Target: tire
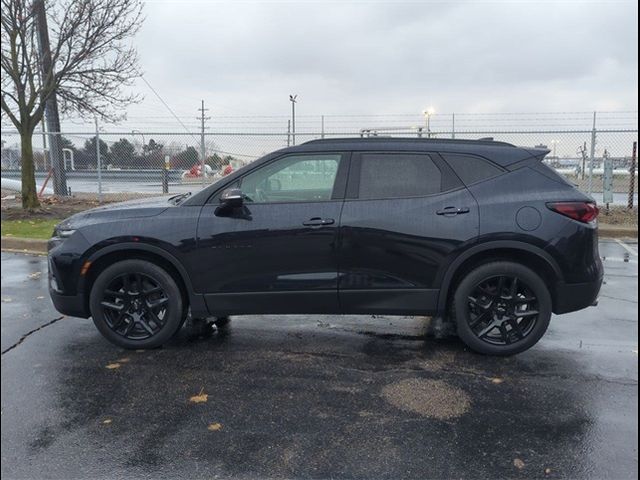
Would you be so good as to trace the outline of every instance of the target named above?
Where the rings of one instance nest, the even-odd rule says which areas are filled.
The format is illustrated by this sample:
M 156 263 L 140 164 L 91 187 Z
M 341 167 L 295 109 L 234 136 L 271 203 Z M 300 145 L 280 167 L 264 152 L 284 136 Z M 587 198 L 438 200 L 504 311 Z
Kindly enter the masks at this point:
M 111 265 L 100 273 L 93 285 L 90 295 L 90 309 L 94 323 L 103 336 L 113 344 L 126 349 L 147 349 L 159 347 L 168 341 L 180 328 L 185 317 L 181 292 L 175 281 L 164 269 L 153 263 L 142 260 L 126 260 Z
M 531 269 L 520 264 L 506 261 L 496 261 L 479 266 L 466 275 L 457 286 L 453 300 L 452 315 L 456 323 L 458 335 L 467 346 L 478 353 L 490 355 L 503 356 L 513 355 L 525 351 L 537 343 L 547 330 L 552 315 L 552 299 L 544 280 Z

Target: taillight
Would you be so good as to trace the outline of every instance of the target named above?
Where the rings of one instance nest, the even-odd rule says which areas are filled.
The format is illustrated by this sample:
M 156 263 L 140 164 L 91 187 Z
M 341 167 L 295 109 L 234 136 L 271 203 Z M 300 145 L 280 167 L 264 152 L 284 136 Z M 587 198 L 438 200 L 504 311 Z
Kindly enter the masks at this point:
M 599 213 L 599 209 L 594 202 L 555 202 L 553 203 L 548 203 L 547 205 L 549 209 L 570 218 L 583 223 L 589 223 L 595 221 Z

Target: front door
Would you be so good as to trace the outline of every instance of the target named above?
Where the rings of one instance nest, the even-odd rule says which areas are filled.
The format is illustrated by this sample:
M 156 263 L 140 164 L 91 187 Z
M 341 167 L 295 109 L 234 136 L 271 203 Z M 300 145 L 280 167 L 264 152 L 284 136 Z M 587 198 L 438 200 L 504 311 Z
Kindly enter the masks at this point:
M 430 314 L 436 309 L 439 290 L 438 275 L 458 249 L 476 241 L 478 235 L 479 221 L 478 207 L 476 201 L 451 170 L 437 154 L 402 152 L 373 152 L 354 155 L 350 171 L 348 189 L 341 219 L 341 237 L 339 297 L 344 313 Z
M 203 261 L 192 270 L 193 283 L 199 291 L 204 294 L 211 315 L 259 313 L 329 313 L 338 311 L 337 286 L 337 233 L 344 192 L 337 185 L 345 185 L 348 157 L 340 153 L 294 154 L 278 158 L 249 172 L 232 186 L 241 188 L 244 198 L 244 206 L 230 211 L 219 211 L 217 200 L 203 207 L 198 226 L 198 251 Z

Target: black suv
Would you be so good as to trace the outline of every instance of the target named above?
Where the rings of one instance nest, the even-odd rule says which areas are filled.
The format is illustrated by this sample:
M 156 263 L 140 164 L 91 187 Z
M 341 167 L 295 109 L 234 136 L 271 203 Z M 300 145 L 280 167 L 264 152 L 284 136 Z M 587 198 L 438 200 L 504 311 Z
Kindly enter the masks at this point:
M 595 202 L 541 162 L 549 150 L 524 148 L 494 141 L 381 138 L 315 140 L 271 153 L 193 195 L 182 195 L 112 204 L 75 215 L 58 225 L 49 244 L 50 294 L 57 309 L 66 315 L 92 317 L 97 328 L 110 341 L 124 348 L 147 348 L 162 345 L 179 330 L 190 312 L 194 319 L 243 314 L 360 314 L 429 315 L 440 321 L 454 321 L 460 338 L 475 351 L 503 356 L 518 353 L 534 345 L 546 331 L 552 313 L 561 314 L 594 305 L 602 282 L 603 268 L 599 256 Z

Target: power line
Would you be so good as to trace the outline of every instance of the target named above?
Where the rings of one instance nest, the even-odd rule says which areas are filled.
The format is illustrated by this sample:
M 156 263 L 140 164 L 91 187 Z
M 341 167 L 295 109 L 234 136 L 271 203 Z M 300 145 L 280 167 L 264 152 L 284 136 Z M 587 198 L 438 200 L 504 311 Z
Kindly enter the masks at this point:
M 174 112 L 159 94 L 150 84 L 142 74 L 140 77 L 144 82 L 151 90 L 177 121 L 185 130 L 188 133 L 195 139 L 197 139 L 189 130 Z

